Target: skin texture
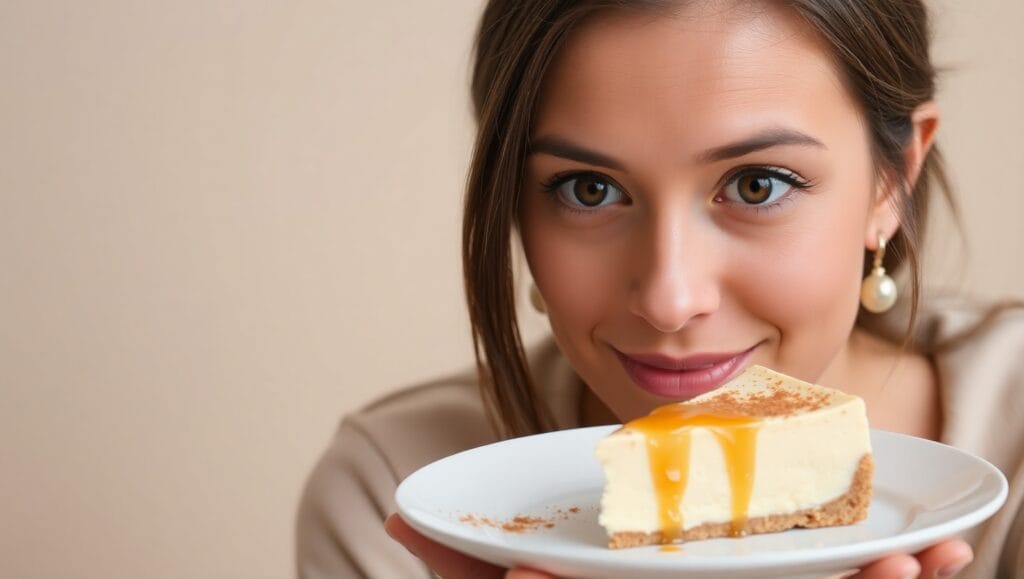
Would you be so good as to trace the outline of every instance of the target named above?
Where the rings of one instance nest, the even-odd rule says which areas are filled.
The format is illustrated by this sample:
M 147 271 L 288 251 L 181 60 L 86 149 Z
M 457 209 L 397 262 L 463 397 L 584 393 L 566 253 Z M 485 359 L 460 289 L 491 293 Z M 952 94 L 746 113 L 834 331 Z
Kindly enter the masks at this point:
M 850 369 L 878 363 L 851 334 L 857 312 L 863 248 L 876 246 L 879 233 L 890 238 L 898 224 L 883 191 L 876 184 L 867 134 L 856 106 L 838 78 L 823 46 L 796 22 L 772 11 L 718 11 L 697 7 L 673 20 L 610 14 L 581 29 L 551 68 L 537 112 L 534 142 L 559 141 L 615 160 L 613 169 L 539 150 L 528 161 L 520 220 L 522 243 L 558 345 L 595 394 L 622 422 L 636 418 L 673 399 L 649 393 L 632 384 L 615 353 L 658 353 L 678 358 L 704 353 L 731 353 L 754 349 L 748 360 L 806 380 L 840 385 L 850 393 L 870 395 L 869 387 Z M 736 171 L 761 166 L 782 168 L 810 184 L 804 191 L 774 179 L 773 190 L 789 192 L 760 205 L 745 204 L 737 193 Z M 818 141 L 818 145 L 784 145 L 710 163 L 704 153 L 774 130 L 797 131 Z M 608 188 L 615 188 L 597 208 L 587 208 L 572 191 L 579 182 L 566 182 L 554 196 L 543 190 L 553 177 L 588 170 Z
M 655 395 L 634 384 L 615 353 L 662 354 L 678 358 L 701 353 L 751 352 L 744 365 L 761 364 L 806 380 L 834 386 L 865 398 L 872 426 L 935 438 L 939 430 L 936 387 L 929 363 L 855 330 L 864 249 L 876 249 L 879 234 L 889 239 L 900 225 L 872 162 L 868 136 L 858 109 L 837 74 L 824 45 L 791 14 L 777 7 L 741 8 L 702 2 L 671 18 L 609 12 L 577 29 L 550 69 L 538 105 L 520 207 L 520 234 L 530 270 L 543 298 L 555 339 L 594 397 L 583 404 L 590 419 L 631 420 L 677 398 Z M 388 532 L 444 577 L 547 577 L 533 570 L 498 570 L 428 541 L 394 516 L 387 521 Z M 862 569 L 857 577 L 933 577 L 971 561 L 971 547 L 954 539 L 914 555 L 893 555 Z M 937 127 L 938 112 L 930 102 L 914 113 L 914 135 L 906 150 L 907 180 L 913 183 Z M 803 142 L 778 145 L 724 159 L 707 154 L 760 135 L 777 135 L 782 131 L 805 136 Z M 745 202 L 739 172 L 750 178 L 770 179 L 778 169 L 805 186 L 793 187 L 777 177 L 770 181 L 773 194 L 761 205 Z

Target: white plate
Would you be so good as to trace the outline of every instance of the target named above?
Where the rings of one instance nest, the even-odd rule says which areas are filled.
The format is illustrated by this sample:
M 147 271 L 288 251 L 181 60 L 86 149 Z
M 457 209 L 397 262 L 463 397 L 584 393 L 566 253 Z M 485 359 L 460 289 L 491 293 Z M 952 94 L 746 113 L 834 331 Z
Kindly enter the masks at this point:
M 984 460 L 945 445 L 908 436 L 879 431 L 870 433 L 876 466 L 873 499 L 867 520 L 854 526 L 819 529 L 796 529 L 779 533 L 684 543 L 678 551 L 668 552 L 654 546 L 610 551 L 604 530 L 596 523 L 604 476 L 592 452 L 598 440 L 615 428 L 606 426 L 568 430 L 510 440 L 459 453 L 423 467 L 403 481 L 395 494 L 400 514 L 409 524 L 428 537 L 475 557 L 504 566 L 525 565 L 551 572 L 562 577 L 618 578 L 625 577 L 774 577 L 819 576 L 855 568 L 890 552 L 912 552 L 978 524 L 995 513 L 1007 497 L 1007 481 L 1001 472 Z M 523 516 L 535 518 L 523 527 L 512 519 Z M 501 529 L 507 523 L 520 533 Z

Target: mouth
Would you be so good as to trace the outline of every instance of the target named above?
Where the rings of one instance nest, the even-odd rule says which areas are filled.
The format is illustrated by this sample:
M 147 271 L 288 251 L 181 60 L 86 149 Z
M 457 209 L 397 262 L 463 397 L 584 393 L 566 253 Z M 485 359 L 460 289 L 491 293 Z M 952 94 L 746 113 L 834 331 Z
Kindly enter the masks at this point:
M 738 374 L 744 368 L 744 363 L 757 346 L 747 350 L 731 353 L 710 353 L 693 355 L 683 358 L 675 358 L 660 354 L 627 354 L 614 350 L 627 375 L 642 389 L 659 397 L 675 399 L 689 399 L 716 389 Z

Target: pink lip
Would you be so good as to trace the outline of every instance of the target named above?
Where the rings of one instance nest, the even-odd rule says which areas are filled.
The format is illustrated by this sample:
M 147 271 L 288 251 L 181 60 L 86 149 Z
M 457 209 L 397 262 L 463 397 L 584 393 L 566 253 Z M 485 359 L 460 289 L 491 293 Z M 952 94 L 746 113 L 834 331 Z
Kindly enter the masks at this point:
M 679 358 L 658 354 L 625 354 L 614 350 L 626 372 L 635 383 L 643 389 L 660 397 L 689 399 L 718 388 L 738 373 L 755 347 L 741 352 L 716 354 L 708 353 Z

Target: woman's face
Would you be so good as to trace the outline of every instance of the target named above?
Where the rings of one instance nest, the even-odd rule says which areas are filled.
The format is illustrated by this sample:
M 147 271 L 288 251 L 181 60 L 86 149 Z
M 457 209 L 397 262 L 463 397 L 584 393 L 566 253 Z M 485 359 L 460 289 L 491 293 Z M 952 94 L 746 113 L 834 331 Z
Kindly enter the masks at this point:
M 857 312 L 863 250 L 882 230 L 866 127 L 823 46 L 791 13 L 767 6 L 755 9 L 690 8 L 673 19 L 611 13 L 577 28 L 548 73 L 537 110 L 521 205 L 520 230 L 530 269 L 545 302 L 554 336 L 575 369 L 602 401 L 625 421 L 668 401 L 686 399 L 719 386 L 747 366 L 761 364 L 807 380 L 816 380 L 844 353 Z

